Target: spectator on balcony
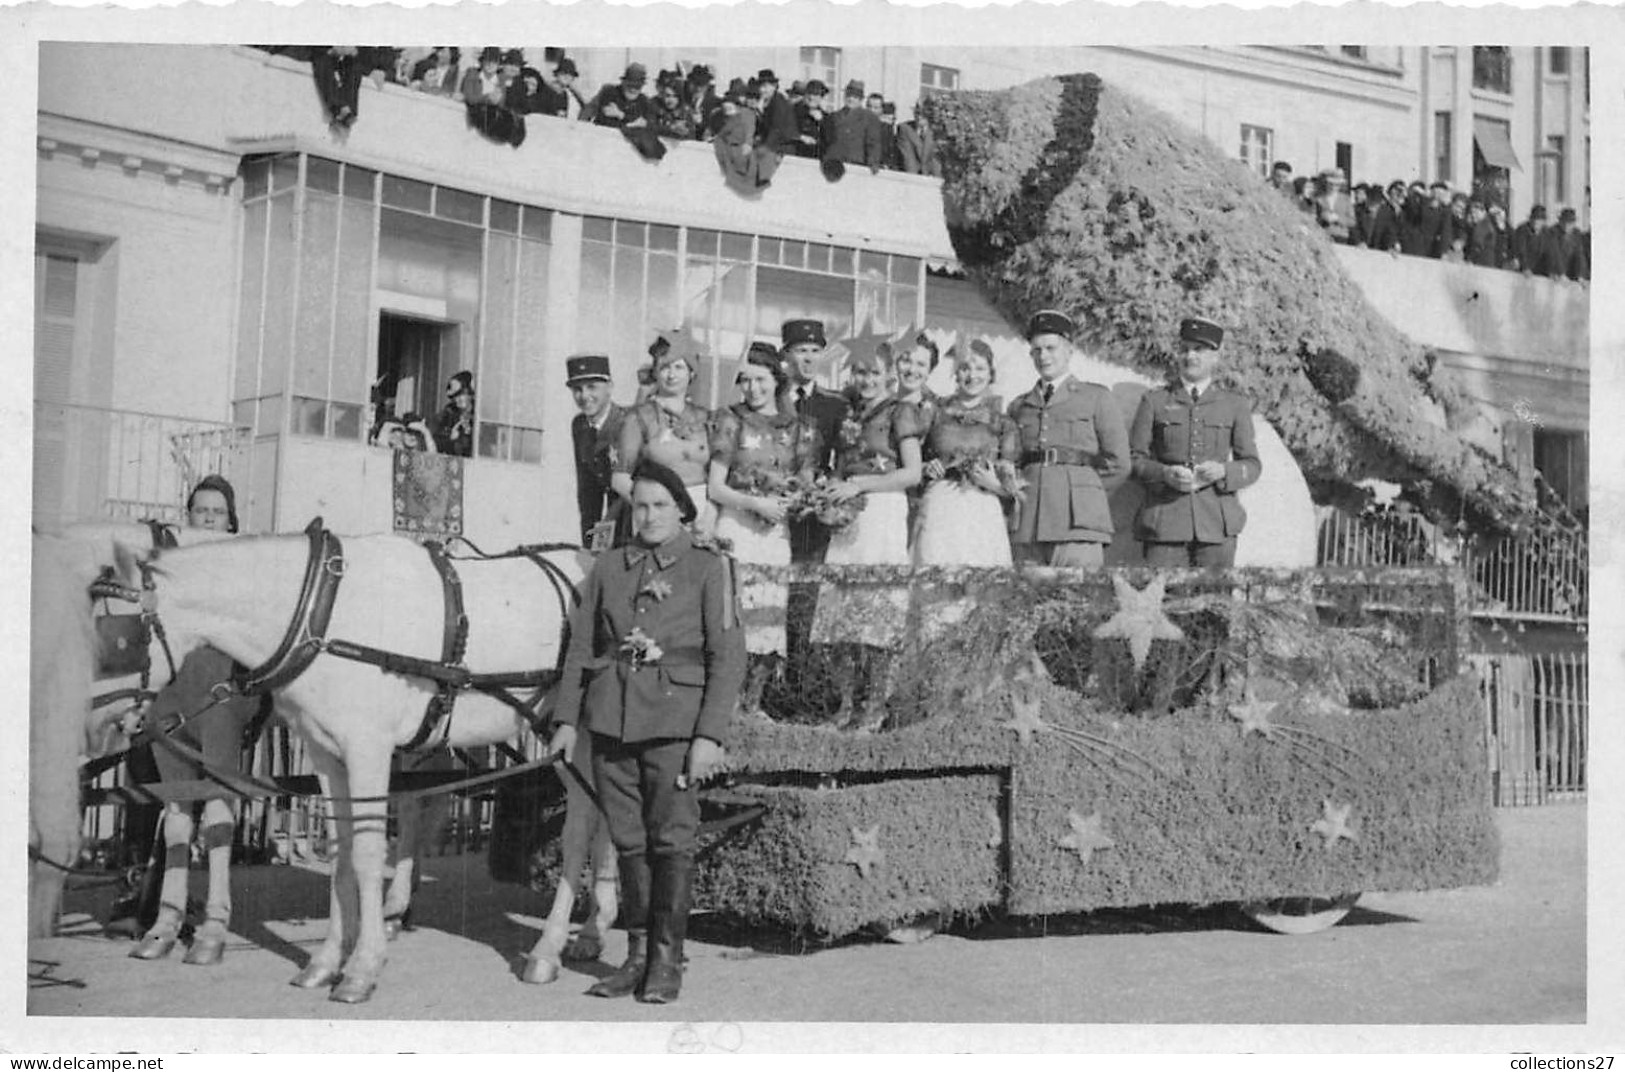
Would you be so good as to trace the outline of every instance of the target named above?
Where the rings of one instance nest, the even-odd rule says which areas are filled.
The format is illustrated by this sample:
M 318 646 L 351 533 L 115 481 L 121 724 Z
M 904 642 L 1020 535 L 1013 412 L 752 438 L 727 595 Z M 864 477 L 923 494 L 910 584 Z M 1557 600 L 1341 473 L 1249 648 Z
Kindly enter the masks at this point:
M 392 49 L 349 45 L 334 45 L 313 47 L 311 61 L 313 75 L 322 104 L 332 126 L 348 129 L 358 116 L 360 83 L 364 77 L 372 77 L 376 85 L 381 85 L 392 62 Z
M 413 86 L 423 92 L 450 97 L 454 96 L 458 90 L 460 51 L 456 46 L 436 46 L 433 52 L 414 66 L 410 80 Z
M 1543 248 L 1536 274 L 1542 274 L 1552 278 L 1565 278 L 1578 281 L 1589 278 L 1589 267 L 1584 252 L 1583 241 L 1575 226 L 1577 215 L 1571 207 L 1560 210 L 1557 226 L 1544 231 L 1542 244 Z
M 539 114 L 568 119 L 579 118 L 586 103 L 575 83 L 578 76 L 578 70 L 572 58 L 566 56 L 559 59 L 556 65 L 544 79 L 540 95 L 540 105 Z
M 1542 233 L 1547 229 L 1547 212 L 1544 205 L 1536 204 L 1531 207 L 1528 219 L 1514 230 L 1511 239 L 1512 260 L 1509 265 L 1526 274 L 1547 274 L 1542 268 L 1540 253 L 1543 245 Z
M 582 113 L 582 118 L 597 125 L 618 128 L 644 159 L 660 160 L 667 150 L 654 130 L 654 101 L 642 92 L 648 80 L 646 66 L 634 62 L 627 67 L 619 83 L 604 85 Z
M 941 166 L 934 137 L 928 122 L 916 105 L 912 120 L 897 127 L 897 144 L 901 168 L 904 172 L 941 177 Z
M 471 373 L 465 370 L 455 374 L 446 384 L 447 401 L 436 418 L 432 439 L 440 452 L 469 458 L 472 454 L 475 395 Z
M 1469 198 L 1465 193 L 1455 192 L 1450 196 L 1448 221 L 1450 230 L 1449 237 L 1453 239 L 1458 234 L 1465 237 L 1470 230 Z
M 1451 247 L 1439 258 L 1442 262 L 1462 264 L 1467 263 L 1466 249 L 1467 235 L 1459 233 L 1452 233 L 1451 240 Z
M 878 116 L 864 108 L 864 84 L 853 80 L 845 88 L 842 109 L 826 117 L 821 137 L 821 157 L 825 176 L 832 181 L 843 177 L 846 164 L 859 164 L 869 167 L 872 173 L 879 173 L 882 159 L 882 136 Z
M 1269 183 L 1275 190 L 1290 199 L 1293 192 L 1293 168 L 1290 163 L 1283 161 L 1276 161 L 1272 166 L 1270 174 Z
M 1300 176 L 1292 180 L 1291 202 L 1296 208 L 1312 217 L 1315 215 L 1315 209 L 1312 190 L 1309 177 L 1305 176 Z
M 797 132 L 796 155 L 808 158 L 816 158 L 819 154 L 819 141 L 822 125 L 827 115 L 824 102 L 829 89 L 822 81 L 814 79 L 808 82 L 804 88 L 803 99 L 794 105 Z
M 1377 200 L 1381 198 L 1381 191 L 1366 183 L 1357 183 L 1351 189 L 1350 194 L 1354 225 L 1350 237 L 1350 244 L 1361 246 L 1369 246 Z
M 1400 220 L 1400 231 L 1401 253 L 1413 256 L 1428 256 L 1431 239 L 1428 229 L 1428 206 L 1430 202 L 1425 184 L 1414 180 L 1407 189 Z
M 687 72 L 683 97 L 693 114 L 698 138 L 705 140 L 712 138 L 720 128 L 722 120 L 722 98 L 715 86 L 713 73 L 707 65 L 697 65 Z
M 799 142 L 795 108 L 781 92 L 778 78 L 773 70 L 764 68 L 758 72 L 756 80 L 758 88 L 758 108 L 761 118 L 756 131 L 757 145 L 778 156 L 794 153 Z
M 527 66 L 521 68 L 518 78 L 508 86 L 504 105 L 517 116 L 542 113 L 548 103 L 543 94 L 544 81 L 540 71 L 533 67 Z
M 1366 243 L 1369 248 L 1395 254 L 1402 252 L 1405 223 L 1406 199 L 1406 186 L 1401 180 L 1394 180 L 1388 186 L 1382 197 L 1371 210 L 1370 229 Z
M 1501 245 L 1500 236 L 1491 218 L 1489 210 L 1482 200 L 1475 198 L 1469 203 L 1466 230 L 1465 257 L 1468 262 L 1477 266 L 1497 268 L 1501 266 L 1500 253 Z
M 1452 195 L 1449 185 L 1442 181 L 1435 181 L 1429 188 L 1430 197 L 1423 203 L 1420 215 L 1421 227 L 1418 243 L 1421 255 L 1437 259 L 1450 249 L 1454 225 L 1450 206 Z
M 415 412 L 409 412 L 400 419 L 404 430 L 398 448 L 432 454 L 439 453 L 434 435 L 422 417 Z
M 895 131 L 885 120 L 885 107 L 887 103 L 880 92 L 871 92 L 866 99 L 866 107 L 872 118 L 880 140 L 879 161 L 881 168 L 892 169 L 895 153 Z
M 1509 227 L 1505 207 L 1497 203 L 1489 203 L 1488 208 L 1489 218 L 1495 230 L 1496 246 L 1496 266 L 1504 268 L 1513 268 L 1512 241 L 1512 229 Z
M 1348 244 L 1353 226 L 1352 206 L 1344 189 L 1344 179 L 1342 173 L 1331 168 L 1316 177 L 1313 204 L 1317 223 L 1335 243 Z
M 679 78 L 662 79 L 658 89 L 655 102 L 653 124 L 656 133 L 661 137 L 680 140 L 688 140 L 697 138 L 697 130 L 692 111 L 681 98 L 682 86 Z
M 723 124 L 713 140 L 713 149 L 725 179 L 730 188 L 747 195 L 756 195 L 769 185 L 780 160 L 779 155 L 756 141 L 757 113 L 749 106 L 752 97 L 746 84 L 737 78 L 731 83 L 723 105 Z
M 469 70 L 463 77 L 459 92 L 463 100 L 470 106 L 479 103 L 498 105 L 503 103 L 507 91 L 501 73 L 502 51 L 494 46 L 487 46 L 481 50 L 478 66 Z

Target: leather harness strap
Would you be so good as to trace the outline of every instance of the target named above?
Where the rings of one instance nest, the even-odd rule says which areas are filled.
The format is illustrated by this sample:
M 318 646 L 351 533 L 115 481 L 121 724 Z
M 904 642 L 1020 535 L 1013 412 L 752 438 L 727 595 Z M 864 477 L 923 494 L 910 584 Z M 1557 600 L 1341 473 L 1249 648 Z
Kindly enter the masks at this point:
M 423 545 L 441 581 L 444 599 L 444 621 L 441 664 L 455 668 L 462 667 L 467 645 L 468 627 L 460 578 L 439 543 L 427 542 Z M 449 717 L 455 703 L 457 686 L 447 679 L 439 679 L 439 688 L 426 706 L 424 715 L 414 736 L 402 748 L 409 753 L 421 748 L 438 727 L 444 726 L 449 738 Z
M 243 673 L 236 682 L 239 691 L 247 696 L 269 691 L 285 686 L 299 676 L 320 653 L 344 567 L 342 545 L 339 539 L 327 530 L 318 515 L 306 528 L 310 551 L 298 601 L 281 644 L 265 662 Z

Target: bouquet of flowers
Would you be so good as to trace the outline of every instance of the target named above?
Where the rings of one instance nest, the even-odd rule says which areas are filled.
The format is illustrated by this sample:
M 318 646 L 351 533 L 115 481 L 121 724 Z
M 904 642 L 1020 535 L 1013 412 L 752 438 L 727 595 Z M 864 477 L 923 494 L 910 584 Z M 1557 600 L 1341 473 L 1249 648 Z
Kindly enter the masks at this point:
M 620 649 L 628 658 L 634 670 L 646 665 L 658 662 L 664 653 L 655 640 L 644 632 L 641 627 L 635 627 L 624 639 Z
M 980 488 L 973 479 L 973 472 L 991 463 L 993 474 L 1006 494 L 1018 503 L 1025 499 L 1024 490 L 1028 483 L 1021 475 L 1019 469 L 1013 462 L 1003 459 L 993 459 L 981 453 L 963 454 L 956 453 L 943 459 L 943 477 L 965 487 Z
M 866 505 L 866 496 L 860 494 L 844 501 L 835 501 L 833 491 L 837 482 L 822 474 L 810 481 L 792 477 L 786 484 L 785 491 L 789 499 L 788 512 L 791 517 L 799 520 L 811 516 L 830 529 L 840 529 L 851 523 Z

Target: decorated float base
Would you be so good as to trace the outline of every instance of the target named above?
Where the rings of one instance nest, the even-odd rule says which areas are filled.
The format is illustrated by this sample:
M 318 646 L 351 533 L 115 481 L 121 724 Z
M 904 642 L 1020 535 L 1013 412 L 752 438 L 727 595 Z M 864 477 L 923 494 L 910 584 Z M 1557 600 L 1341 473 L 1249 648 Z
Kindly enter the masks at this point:
M 826 725 L 842 663 L 810 648 L 766 706 L 774 718 L 739 715 L 732 726 L 729 785 L 709 796 L 697 904 L 749 923 L 774 923 L 830 939 L 927 915 L 1054 914 L 1153 904 L 1238 902 L 1280 916 L 1280 930 L 1335 923 L 1357 892 L 1450 888 L 1494 882 L 1499 862 L 1477 681 L 1453 673 L 1458 626 L 1451 577 L 1440 571 L 1389 571 L 1383 574 L 1262 571 L 1176 575 L 959 572 L 888 583 L 884 571 L 847 571 L 841 584 L 907 589 L 910 617 L 894 661 L 886 726 L 859 733 Z M 973 612 L 942 615 L 943 607 L 968 599 Z

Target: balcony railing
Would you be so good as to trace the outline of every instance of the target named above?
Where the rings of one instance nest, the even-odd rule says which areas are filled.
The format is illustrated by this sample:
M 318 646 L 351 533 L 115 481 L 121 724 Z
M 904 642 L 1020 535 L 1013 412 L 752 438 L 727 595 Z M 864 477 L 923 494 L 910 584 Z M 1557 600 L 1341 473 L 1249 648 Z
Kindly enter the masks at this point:
M 1586 532 L 1577 530 L 1507 538 L 1488 543 L 1464 542 L 1444 532 L 1419 514 L 1389 511 L 1356 515 L 1326 505 L 1317 509 L 1319 525 L 1317 565 L 1337 567 L 1460 565 L 1468 579 L 1474 617 L 1540 621 L 1584 623 L 1589 615 L 1589 550 Z
M 51 526 L 79 521 L 138 519 L 181 520 L 187 493 L 199 478 L 212 473 L 222 474 L 241 490 L 248 482 L 252 433 L 248 427 L 147 413 L 70 404 L 35 402 L 34 518 L 37 524 Z

